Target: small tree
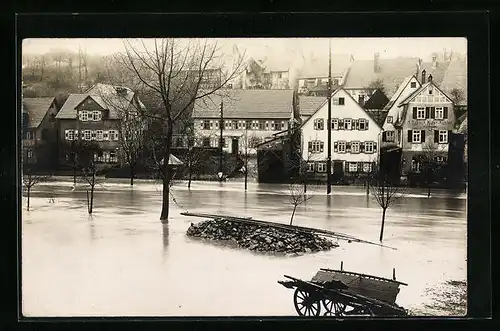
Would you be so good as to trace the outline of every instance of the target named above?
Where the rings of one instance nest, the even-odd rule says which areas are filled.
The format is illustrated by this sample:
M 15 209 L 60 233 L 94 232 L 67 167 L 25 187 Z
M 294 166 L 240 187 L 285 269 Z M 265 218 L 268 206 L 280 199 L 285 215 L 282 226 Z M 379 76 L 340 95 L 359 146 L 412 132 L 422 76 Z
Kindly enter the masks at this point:
M 372 195 L 376 200 L 379 205 L 382 209 L 382 220 L 379 240 L 382 241 L 383 237 L 385 222 L 386 211 L 390 206 L 393 202 L 406 195 L 407 191 L 407 187 L 398 186 L 393 182 L 388 174 L 381 174 L 379 170 L 375 169 L 372 173 L 370 182 L 369 183 L 371 190 L 370 190 Z
M 42 176 L 34 174 L 32 168 L 31 170 L 31 166 L 25 166 L 23 170 L 23 178 L 22 176 L 23 185 L 26 189 L 27 197 L 27 211 L 29 211 L 30 207 L 30 199 L 31 191 L 32 187 L 41 182 L 47 181 L 46 180 L 50 177 L 48 176 Z
M 430 197 L 431 195 L 431 187 L 437 174 L 438 174 L 441 169 L 441 164 L 437 160 L 437 156 L 443 155 L 444 149 L 440 148 L 439 144 L 429 141 L 424 144 L 420 158 L 422 169 L 423 180 L 427 188 L 427 196 Z
M 81 142 L 81 148 L 79 154 L 79 165 L 82 170 L 82 177 L 88 184 L 91 191 L 87 190 L 87 201 L 88 213 L 92 214 L 93 211 L 94 193 L 95 186 L 97 183 L 96 177 L 97 173 L 96 161 L 98 153 L 101 151 L 99 146 L 94 142 Z
M 293 184 L 289 184 L 288 188 L 289 202 L 293 207 L 292 215 L 291 216 L 290 221 L 290 225 L 292 225 L 297 206 L 309 200 L 313 197 L 312 195 L 308 196 L 305 194 L 304 190 L 304 186 L 300 183 L 291 183 Z
M 450 92 L 451 98 L 455 105 L 459 105 L 465 98 L 465 96 L 463 90 L 458 88 L 453 88 Z
M 383 92 L 385 93 L 385 88 L 384 83 L 382 79 L 379 78 L 375 80 L 370 82 L 367 87 L 367 89 L 375 89 L 373 90 L 379 89 Z

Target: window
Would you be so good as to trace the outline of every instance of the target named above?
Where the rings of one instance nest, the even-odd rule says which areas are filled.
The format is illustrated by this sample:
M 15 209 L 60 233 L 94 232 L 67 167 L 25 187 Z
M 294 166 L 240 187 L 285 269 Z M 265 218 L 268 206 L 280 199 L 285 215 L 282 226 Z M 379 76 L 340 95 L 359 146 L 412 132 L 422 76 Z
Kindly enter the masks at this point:
M 365 96 L 363 95 L 359 95 L 358 98 L 358 103 L 362 105 L 364 104 L 364 102 Z
M 209 130 L 210 128 L 210 121 L 206 120 L 204 120 L 203 123 L 203 129 L 205 130 Z
M 109 140 L 118 140 L 118 132 L 115 130 L 109 130 Z
M 232 122 L 232 127 L 233 129 L 237 129 L 238 127 L 238 121 L 234 120 Z
M 26 135 L 27 139 L 28 140 L 32 140 L 33 138 L 33 133 L 31 131 L 27 131 L 27 137 Z
M 252 129 L 252 121 L 248 120 L 245 122 L 246 128 L 248 130 Z
M 281 130 L 284 130 L 285 128 L 285 122 L 283 121 L 281 121 Z
M 351 119 L 344 119 L 344 129 L 347 130 L 351 130 Z
M 205 147 L 210 147 L 210 145 L 211 141 L 209 137 L 204 137 L 202 142 L 202 146 Z
M 243 129 L 244 127 L 244 121 L 238 121 L 238 127 L 236 128 L 240 129 Z
M 393 116 L 387 116 L 387 123 L 393 123 Z
M 83 133 L 84 133 L 83 138 L 83 140 L 91 140 L 91 130 L 84 130 Z
M 358 168 L 357 167 L 357 163 L 355 162 L 349 162 L 348 171 L 351 172 L 357 172 Z
M 215 121 L 215 129 L 219 129 L 219 121 Z
M 314 172 L 314 162 L 308 162 L 307 165 L 307 172 Z
M 95 121 L 99 121 L 101 118 L 101 112 L 99 111 L 93 111 L 92 114 L 92 120 Z
M 374 143 L 370 141 L 368 141 L 364 143 L 365 148 L 364 149 L 365 153 L 373 153 L 374 151 Z
M 367 130 L 367 124 L 366 120 L 362 119 L 359 119 L 359 130 Z
M 27 158 L 29 159 L 33 158 L 33 151 L 32 149 L 28 149 L 27 152 Z
M 435 159 L 436 162 L 443 163 L 447 161 L 447 157 L 443 156 L 436 156 Z
M 278 76 L 278 78 L 282 78 L 282 73 L 281 72 L 277 74 Z
M 417 110 L 417 119 L 425 119 L 426 111 L 425 113 L 425 108 L 423 107 L 418 107 Z
M 420 161 L 416 160 L 417 159 L 412 159 L 411 164 L 411 170 L 415 172 L 420 172 L 421 165 Z
M 351 143 L 351 153 L 359 153 L 360 151 L 360 143 L 356 141 L 352 142 Z
M 411 82 L 411 88 L 416 88 L 416 82 Z
M 317 130 L 324 130 L 324 121 L 321 117 L 320 119 L 315 119 L 314 122 L 314 129 Z
M 430 88 L 429 87 L 428 94 L 431 95 L 433 94 L 433 90 Z
M 436 107 L 435 110 L 435 114 L 434 118 L 437 119 L 442 119 L 444 118 L 443 114 L 444 115 L 443 107 Z
M 267 120 L 265 123 L 265 129 L 268 130 L 269 130 L 269 123 Z
M 115 151 L 110 151 L 109 154 L 109 158 L 110 162 L 117 162 L 118 160 L 117 161 L 117 156 Z
M 103 134 L 103 140 L 109 140 L 109 133 L 108 131 L 104 131 Z
M 439 142 L 440 144 L 447 143 L 448 141 L 448 131 L 446 130 L 439 130 Z
M 339 141 L 338 144 L 338 153 L 346 153 L 346 142 L 344 141 Z
M 96 138 L 96 132 L 95 131 L 91 131 L 91 140 L 95 140 Z
M 338 100 L 338 104 L 340 105 L 344 105 L 345 103 L 345 101 L 343 97 L 339 97 Z
M 75 130 L 66 130 L 66 140 L 74 140 L 75 138 Z
M 386 136 L 386 141 L 391 142 L 393 142 L 395 139 L 395 132 L 393 131 L 387 131 L 385 132 Z
M 319 162 L 317 165 L 317 171 L 320 172 L 326 172 L 326 164 L 323 162 Z
M 366 172 L 370 172 L 371 170 L 371 168 L 372 164 L 367 162 L 366 161 L 363 165 L 363 171 Z
M 421 131 L 419 130 L 412 130 L 412 141 L 410 142 L 417 143 L 421 143 Z
M 89 116 L 87 115 L 89 115 L 87 111 L 81 111 L 80 114 L 80 120 L 83 121 L 87 121 L 89 120 Z
M 331 126 L 333 130 L 338 130 L 338 119 L 332 119 L 332 121 Z
M 323 152 L 324 146 L 324 145 L 323 141 L 316 140 L 314 141 L 310 141 L 309 144 L 309 151 L 313 153 L 316 153 Z
M 263 121 L 259 121 L 258 126 L 259 126 L 259 130 L 264 130 L 265 124 L 265 122 Z

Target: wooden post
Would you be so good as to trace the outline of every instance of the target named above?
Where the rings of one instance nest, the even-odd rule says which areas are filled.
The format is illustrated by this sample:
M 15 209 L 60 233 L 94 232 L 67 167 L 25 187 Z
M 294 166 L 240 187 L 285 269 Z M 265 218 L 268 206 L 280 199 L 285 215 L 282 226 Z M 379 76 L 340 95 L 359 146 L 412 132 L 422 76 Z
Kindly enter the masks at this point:
M 343 261 L 341 261 L 341 271 L 343 271 Z
M 393 280 L 396 280 L 395 269 L 394 267 L 393 270 Z

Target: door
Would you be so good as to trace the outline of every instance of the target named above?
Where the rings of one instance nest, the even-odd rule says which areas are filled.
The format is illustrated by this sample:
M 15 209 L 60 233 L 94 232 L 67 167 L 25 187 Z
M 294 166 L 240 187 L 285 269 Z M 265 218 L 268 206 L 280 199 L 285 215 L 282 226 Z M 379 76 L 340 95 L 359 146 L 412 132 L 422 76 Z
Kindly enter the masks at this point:
M 231 150 L 232 154 L 237 154 L 239 149 L 239 143 L 238 138 L 234 138 L 232 139 L 232 143 Z

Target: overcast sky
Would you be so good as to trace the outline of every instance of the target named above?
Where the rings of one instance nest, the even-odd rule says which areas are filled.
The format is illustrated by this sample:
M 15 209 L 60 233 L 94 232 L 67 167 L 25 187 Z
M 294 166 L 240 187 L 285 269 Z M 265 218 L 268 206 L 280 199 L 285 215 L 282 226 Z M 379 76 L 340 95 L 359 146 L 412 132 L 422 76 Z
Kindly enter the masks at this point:
M 381 58 L 392 58 L 400 56 L 406 56 L 428 58 L 432 52 L 441 52 L 445 49 L 464 54 L 467 52 L 467 40 L 463 38 L 331 38 L 332 54 L 353 54 L 355 59 L 372 59 L 374 53 L 379 52 Z M 284 56 L 295 51 L 303 51 L 305 56 L 310 53 L 317 54 L 328 54 L 328 39 L 324 38 L 232 38 L 228 39 L 219 39 L 218 42 L 223 45 L 230 53 L 235 43 L 241 52 L 245 50 L 248 56 L 264 56 L 268 54 L 280 54 Z M 118 52 L 122 52 L 124 48 L 122 39 L 47 39 L 38 38 L 23 40 L 22 52 L 26 54 L 42 54 L 55 49 L 62 50 L 77 51 L 79 47 L 86 50 L 88 54 L 95 54 L 106 55 Z M 148 44 L 152 39 L 144 39 Z

